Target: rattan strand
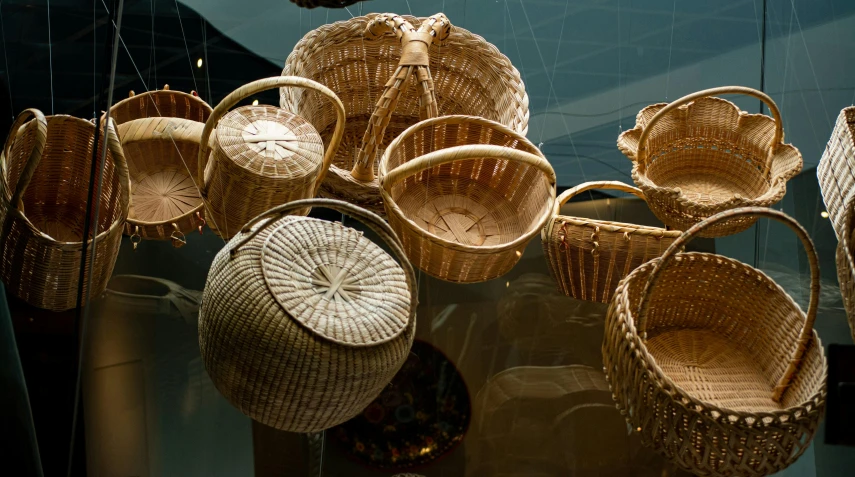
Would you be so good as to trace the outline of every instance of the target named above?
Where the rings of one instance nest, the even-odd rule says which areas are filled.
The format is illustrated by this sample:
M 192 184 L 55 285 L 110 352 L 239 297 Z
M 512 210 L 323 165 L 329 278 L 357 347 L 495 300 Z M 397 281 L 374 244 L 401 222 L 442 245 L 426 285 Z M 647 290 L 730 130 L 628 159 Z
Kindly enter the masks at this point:
M 396 18 L 391 14 L 373 14 L 322 26 L 308 33 L 289 56 L 282 74 L 302 76 L 318 81 L 336 92 L 344 103 L 347 113 L 347 127 L 342 141 L 321 191 L 322 196 L 339 198 L 362 206 L 379 214 L 385 214 L 377 180 L 361 181 L 351 175 L 360 152 L 372 115 L 385 115 L 386 125 L 368 136 L 377 152 L 365 158 L 375 169 L 385 147 L 404 130 L 422 119 L 424 102 L 433 96 L 439 115 L 463 114 L 483 117 L 499 122 L 521 134 L 526 134 L 529 118 L 528 97 L 518 71 L 494 45 L 462 28 L 454 27 L 444 42 L 434 39 L 428 51 L 429 68 L 422 71 L 432 76 L 417 78 L 420 85 L 433 85 L 433 94 L 394 79 L 402 58 L 401 40 L 395 35 L 367 35 L 369 25 L 385 25 L 380 19 Z M 302 92 L 284 90 L 280 93 L 282 107 L 306 118 L 315 126 L 327 144 L 334 118 L 332 109 Z M 428 19 L 403 16 L 399 18 L 418 28 Z M 391 105 L 387 110 L 376 111 L 379 103 Z M 410 84 L 418 82 L 411 76 Z
M 566 191 L 556 199 L 554 216 L 542 231 L 543 248 L 551 274 L 564 294 L 578 299 L 608 303 L 620 280 L 637 267 L 651 259 L 660 256 L 669 245 L 681 235 L 681 231 L 670 231 L 663 228 L 560 215 L 560 207 L 573 197 L 585 191 L 596 189 L 612 189 L 632 194 L 644 200 L 641 190 L 616 181 L 587 182 Z
M 822 196 L 834 230 L 839 241 L 848 231 L 844 226 L 845 215 L 849 212 L 843 207 L 855 193 L 855 105 L 841 110 L 823 155 L 817 167 L 817 174 Z
M 669 104 L 661 103 L 646 107 L 638 113 L 635 128 L 622 133 L 618 139 L 618 148 L 634 162 L 632 172 L 633 180 L 642 191 L 653 213 L 664 223 L 674 229 L 685 230 L 704 219 L 721 211 L 746 206 L 767 207 L 780 201 L 786 192 L 786 182 L 802 170 L 802 158 L 797 148 L 785 143 L 780 114 L 776 105 L 766 94 L 750 88 L 730 86 L 710 89 L 688 95 Z M 748 114 L 729 101 L 711 96 L 719 94 L 744 94 L 763 100 L 768 106 L 775 119 L 761 114 Z M 734 234 L 749 228 L 757 219 L 750 217 L 735 217 L 702 231 L 703 237 L 719 237 Z
M 111 114 L 118 126 L 118 133 L 127 160 L 131 183 L 131 204 L 124 232 L 130 236 L 135 249 L 141 239 L 169 240 L 178 248 L 186 243 L 185 234 L 197 230 L 201 233 L 205 224 L 203 203 L 193 176 L 197 167 L 199 143 L 204 123 L 211 114 L 211 107 L 196 95 L 170 90 L 168 84 L 163 89 L 130 96 L 111 107 Z
M 616 403 L 632 427 L 639 432 L 642 442 L 686 470 L 698 475 L 751 477 L 774 474 L 793 463 L 809 446 L 824 412 L 826 395 L 826 363 L 821 343 L 813 327 L 818 306 L 819 270 L 813 245 L 802 227 L 783 213 L 765 208 L 739 208 L 714 215 L 688 230 L 662 256 L 639 267 L 621 281 L 608 310 L 603 348 L 604 366 Z M 807 314 L 766 274 L 734 259 L 707 253 L 676 253 L 687 241 L 713 223 L 748 214 L 781 220 L 797 233 L 806 248 L 811 268 L 811 298 Z
M 506 273 L 518 262 L 527 243 L 540 231 L 551 216 L 555 197 L 555 173 L 541 152 L 523 136 L 500 124 L 483 118 L 464 116 L 446 116 L 423 121 L 409 128 L 396 138 L 384 152 L 379 169 L 382 195 L 390 224 L 398 235 L 411 262 L 429 275 L 448 281 L 468 283 L 490 280 Z
M 275 206 L 296 200 L 314 197 L 337 149 L 344 130 L 345 114 L 344 107 L 333 91 L 311 80 L 297 77 L 280 76 L 254 81 L 232 92 L 217 105 L 207 122 L 202 133 L 196 180 L 202 187 L 202 192 L 209 218 L 209 227 L 222 238 L 231 238 L 253 217 Z M 303 118 L 283 109 L 269 106 L 244 106 L 230 112 L 231 108 L 242 100 L 263 91 L 279 87 L 286 88 L 304 88 L 319 93 L 317 100 L 327 103 L 335 115 L 335 128 L 325 154 L 323 142 L 314 127 Z M 309 209 L 296 211 L 298 215 L 308 215 Z
M 853 340 L 855 343 L 855 261 L 853 261 L 853 240 L 855 236 L 853 232 L 853 214 L 855 214 L 855 197 L 850 197 L 842 210 L 843 219 L 836 254 L 836 266 L 839 285 Z
M 126 162 L 112 122 L 108 130 L 106 163 L 103 167 L 103 182 L 100 195 L 91 201 L 98 206 L 98 222 L 91 227 L 98 232 L 93 239 L 83 229 L 90 201 L 88 195 L 96 125 L 86 120 L 63 115 L 45 117 L 38 110 L 30 109 L 19 115 L 12 127 L 3 152 L 2 204 L 0 208 L 2 231 L 0 238 L 0 274 L 8 292 L 34 306 L 55 311 L 76 308 L 78 291 L 82 287 L 83 297 L 98 296 L 106 287 L 117 258 L 123 226 L 128 214 L 130 184 Z M 83 240 L 87 240 L 87 263 L 81 264 Z M 85 276 L 80 284 L 80 266 L 85 264 Z M 96 161 L 101 162 L 100 150 Z
M 407 359 L 414 335 L 417 293 L 414 273 L 390 227 L 374 214 L 344 202 L 325 199 L 308 199 L 277 207 L 254 219 L 215 256 L 203 294 L 199 325 L 201 353 L 216 388 L 240 411 L 269 427 L 296 432 L 315 432 L 337 425 L 357 415 L 380 393 Z M 361 220 L 386 243 L 399 263 L 355 229 L 317 219 L 283 215 L 308 207 L 327 207 Z

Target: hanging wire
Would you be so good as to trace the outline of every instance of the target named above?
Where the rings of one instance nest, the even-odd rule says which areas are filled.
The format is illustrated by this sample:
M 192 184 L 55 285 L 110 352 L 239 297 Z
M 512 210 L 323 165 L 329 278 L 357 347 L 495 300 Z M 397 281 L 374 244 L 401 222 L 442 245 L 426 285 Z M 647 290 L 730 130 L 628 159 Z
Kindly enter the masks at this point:
M 156 71 L 157 65 L 156 55 L 155 32 L 155 0 L 151 0 L 150 4 L 151 16 L 151 50 L 149 70 L 149 84 L 151 84 L 151 77 L 153 72 L 154 80 L 154 85 L 157 85 L 157 75 Z
M 824 114 L 829 130 L 834 129 L 828 113 L 828 109 L 826 106 L 819 83 L 817 74 L 812 61 L 812 56 L 810 53 L 798 15 L 796 11 L 795 0 L 791 0 L 792 11 L 796 21 L 805 51 L 806 55 L 817 89 L 821 104 L 823 108 Z
M 2 0 L 0 0 L 0 32 L 2 35 L 3 49 L 5 65 L 7 84 L 10 101 L 10 107 L 12 114 L 12 118 L 14 122 L 14 112 L 13 99 L 11 85 L 11 76 L 8 63 L 7 51 L 5 37 L 5 31 L 4 22 L 2 14 Z
M 51 101 L 51 115 L 55 114 L 54 107 L 54 92 L 53 81 L 52 58 L 52 49 L 51 32 L 50 9 L 50 0 L 47 0 L 47 16 L 48 36 L 49 58 L 49 66 Z
M 622 134 L 622 114 L 623 106 L 622 102 L 623 96 L 622 71 L 622 48 L 621 25 L 621 1 L 617 0 L 617 21 L 618 43 L 618 108 L 617 112 L 618 128 L 618 134 Z
M 550 78 L 550 83 L 554 83 L 554 77 L 557 69 L 558 59 L 560 55 L 561 47 L 563 38 L 563 34 L 566 22 L 568 8 L 569 6 L 569 0 L 566 0 L 562 19 L 562 23 L 555 55 L 552 72 Z M 547 117 L 544 114 L 544 119 L 542 123 L 540 134 L 538 148 L 543 144 L 543 135 L 544 135 Z M 551 96 L 547 96 L 546 110 L 549 110 Z M 557 102 L 557 96 L 556 98 L 556 104 Z
M 175 0 L 176 14 L 178 18 L 181 31 L 188 59 L 188 63 L 190 67 L 191 76 L 193 80 L 194 88 L 197 91 L 199 91 L 196 81 L 192 60 L 190 55 L 185 32 L 183 26 L 183 22 L 181 18 L 179 6 L 177 0 Z
M 672 10 L 672 23 L 671 27 L 670 40 L 668 61 L 666 81 L 665 96 L 665 100 L 668 100 L 670 84 L 671 62 L 672 58 L 673 44 L 673 40 L 675 25 L 676 4 L 676 0 L 674 0 Z
M 201 23 L 202 27 L 203 47 L 204 64 L 204 68 L 206 83 L 206 87 L 208 99 L 208 103 L 212 104 L 213 101 L 212 96 L 210 78 L 210 64 L 208 61 L 207 36 L 207 21 L 200 16 Z

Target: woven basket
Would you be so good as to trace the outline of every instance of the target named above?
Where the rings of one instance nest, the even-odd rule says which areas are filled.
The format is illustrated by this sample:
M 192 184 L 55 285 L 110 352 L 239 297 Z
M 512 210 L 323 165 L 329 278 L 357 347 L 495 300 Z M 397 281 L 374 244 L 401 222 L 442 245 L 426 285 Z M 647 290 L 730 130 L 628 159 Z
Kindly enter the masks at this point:
M 855 261 L 853 261 L 853 239 L 855 239 L 855 235 L 853 235 L 853 214 L 855 214 L 855 198 L 850 198 L 842 210 L 843 221 L 841 227 L 838 246 L 836 252 L 836 265 L 839 285 L 852 336 L 853 341 L 855 341 Z
M 414 273 L 393 232 L 378 216 L 344 202 L 321 199 L 298 200 L 273 209 L 253 220 L 215 256 L 203 294 L 199 323 L 201 353 L 214 385 L 239 411 L 268 426 L 294 432 L 314 432 L 332 427 L 357 415 L 379 395 L 408 357 L 414 334 L 417 293 Z M 311 206 L 328 207 L 361 220 L 387 243 L 399 263 L 355 229 L 317 219 L 282 215 Z
M 710 89 L 688 95 L 669 104 L 661 103 L 646 107 L 638 113 L 636 127 L 621 134 L 618 140 L 618 148 L 634 162 L 632 174 L 636 184 L 642 191 L 653 213 L 665 224 L 676 230 L 685 230 L 704 219 L 722 211 L 746 206 L 767 207 L 780 201 L 786 192 L 786 182 L 802 170 L 802 158 L 797 148 L 785 143 L 780 113 L 774 102 L 766 94 L 750 88 L 730 86 Z M 701 237 L 719 237 L 734 234 L 747 229 L 757 220 L 751 216 L 737 216 L 701 231 Z M 767 104 L 774 118 L 759 114 L 748 114 L 729 101 L 711 95 L 739 93 L 758 98 Z
M 691 228 L 668 248 L 662 257 L 637 268 L 621 282 L 610 305 L 603 344 L 604 366 L 616 403 L 644 443 L 679 466 L 697 475 L 750 477 L 770 475 L 792 464 L 809 446 L 824 412 L 826 395 L 826 363 L 821 343 L 813 327 L 817 313 L 820 277 L 815 250 L 805 230 L 785 214 L 767 208 L 742 208 L 717 214 Z M 736 260 L 709 253 L 675 253 L 703 229 L 723 220 L 751 214 L 780 220 L 796 232 L 806 248 L 811 270 L 811 296 L 807 315 L 783 289 L 762 272 Z
M 377 164 L 385 147 L 406 128 L 425 118 L 441 115 L 463 114 L 483 117 L 499 122 L 521 134 L 526 134 L 529 116 L 528 99 L 518 71 L 497 48 L 480 37 L 458 27 L 453 28 L 442 13 L 429 18 L 402 17 L 391 14 L 373 14 L 323 26 L 308 33 L 297 45 L 287 59 L 283 74 L 307 77 L 327 86 L 339 95 L 347 111 L 347 124 L 344 138 L 321 190 L 323 196 L 339 198 L 364 207 L 381 215 L 385 214 L 376 178 Z M 330 108 L 296 91 L 282 90 L 281 106 L 306 118 L 319 130 L 326 144 L 330 135 L 334 116 Z
M 469 283 L 484 281 L 503 275 L 518 262 L 527 243 L 540 231 L 551 216 L 555 199 L 555 173 L 541 152 L 523 136 L 498 123 L 481 118 L 465 116 L 447 116 L 423 121 L 407 129 L 390 144 L 381 161 L 380 172 L 381 191 L 390 224 L 401 239 L 405 250 L 412 263 L 430 275 L 447 281 Z
M 97 296 L 105 289 L 118 255 L 122 231 L 128 212 L 130 186 L 126 162 L 113 125 L 108 128 L 106 164 L 98 169 L 103 169 L 100 196 L 92 198 L 92 204 L 98 206 L 97 223 L 91 226 L 98 232 L 93 241 L 84 228 L 87 212 L 90 205 L 88 194 L 96 126 L 90 121 L 63 115 L 45 117 L 39 110 L 29 109 L 19 115 L 12 127 L 3 152 L 0 188 L 0 219 L 3 223 L 0 238 L 0 274 L 8 292 L 36 307 L 57 311 L 76 308 L 79 287 L 83 289 L 83 297 Z M 80 275 L 84 238 L 86 238 L 86 272 L 80 284 Z M 102 150 L 97 153 L 97 160 L 100 165 Z
M 843 109 L 839 115 L 823 155 L 817 167 L 817 175 L 823 199 L 833 227 L 839 240 L 849 229 L 844 228 L 844 218 L 847 212 L 843 205 L 852 197 L 855 190 L 855 105 Z
M 594 189 L 610 189 L 630 193 L 644 200 L 644 194 L 638 189 L 619 182 L 603 181 L 585 183 L 570 189 L 560 195 L 555 204 L 555 215 L 542 230 L 543 249 L 553 277 L 564 294 L 578 299 L 608 303 L 620 280 L 633 270 L 652 258 L 660 256 L 669 245 L 682 234 L 678 231 L 670 231 L 663 228 L 560 215 L 560 207 L 573 197 L 583 192 Z
M 199 150 L 197 183 L 202 184 L 202 196 L 206 204 L 210 228 L 221 237 L 230 238 L 240 231 L 247 221 L 272 207 L 296 200 L 314 197 L 324 177 L 344 131 L 345 111 L 341 102 L 332 91 L 313 81 L 296 77 L 274 77 L 254 81 L 232 92 L 216 106 L 205 125 Z M 278 87 L 287 88 L 303 88 L 317 92 L 334 111 L 335 128 L 325 153 L 321 139 L 314 127 L 303 118 L 282 109 L 270 106 L 244 106 L 228 112 L 237 103 L 260 92 Z M 301 215 L 309 214 L 309 209 L 295 211 Z
M 124 233 L 130 236 L 135 249 L 141 239 L 170 240 L 176 248 L 186 244 L 185 234 L 198 229 L 200 234 L 205 223 L 202 200 L 194 180 L 198 157 L 199 143 L 204 125 L 211 113 L 211 108 L 194 93 L 190 94 L 170 90 L 167 84 L 164 89 L 131 96 L 111 107 L 111 114 L 118 126 L 118 132 L 127 161 L 131 182 L 131 203 Z

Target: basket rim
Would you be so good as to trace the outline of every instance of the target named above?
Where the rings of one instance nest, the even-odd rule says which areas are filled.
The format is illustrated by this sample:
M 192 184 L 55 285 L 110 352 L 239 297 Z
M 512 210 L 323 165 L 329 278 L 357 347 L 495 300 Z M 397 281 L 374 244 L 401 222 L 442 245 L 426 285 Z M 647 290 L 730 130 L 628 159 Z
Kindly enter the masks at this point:
M 110 107 L 111 118 L 113 118 L 113 112 L 133 100 L 138 100 L 142 97 L 149 97 L 161 95 L 170 96 L 180 96 L 186 98 L 198 103 L 202 108 L 206 110 L 209 116 L 214 109 L 209 104 L 200 97 L 192 94 L 181 91 L 168 89 L 165 88 L 152 90 L 130 96 L 121 100 Z M 121 122 L 116 121 L 117 126 L 137 119 L 142 119 L 152 117 L 175 117 L 173 116 L 145 116 L 143 117 Z
M 614 294 L 608 313 L 614 315 L 618 326 L 624 325 L 626 330 L 619 342 L 630 342 L 636 351 L 630 358 L 634 363 L 633 368 L 640 366 L 644 368 L 646 373 L 655 379 L 649 379 L 650 384 L 665 391 L 676 401 L 684 401 L 684 406 L 689 412 L 707 415 L 711 419 L 728 423 L 728 416 L 736 416 L 743 419 L 751 418 L 762 422 L 762 418 L 788 416 L 798 412 L 804 413 L 797 419 L 805 419 L 809 414 L 808 405 L 820 410 L 824 405 L 827 392 L 825 379 L 821 380 L 821 388 L 805 401 L 789 407 L 777 410 L 755 412 L 741 411 L 719 406 L 697 398 L 677 384 L 660 368 L 653 354 L 649 351 L 645 342 L 638 334 L 634 312 L 629 305 L 628 287 L 630 282 L 661 258 L 655 258 L 632 271 L 621 280 Z M 785 296 L 790 305 L 804 317 L 804 311 L 782 287 L 764 272 L 736 259 L 712 253 L 700 252 L 681 252 L 672 259 L 677 262 L 687 259 L 718 260 L 729 262 L 738 269 L 749 270 L 760 275 L 781 294 Z M 827 374 L 827 361 L 820 337 L 814 328 L 812 334 L 813 347 L 819 354 L 823 369 L 823 375 Z M 629 319 L 625 319 L 617 309 L 623 309 Z M 719 413 L 719 417 L 712 417 L 711 412 Z M 614 343 L 611 347 L 616 348 L 620 344 Z M 697 407 L 706 409 L 706 413 Z M 607 376 L 610 370 L 606 369 Z
M 634 224 L 610 221 L 598 219 L 589 219 L 580 217 L 559 215 L 553 217 L 553 222 L 556 226 L 560 222 L 578 227 L 590 228 L 591 227 L 599 227 L 607 232 L 620 233 L 626 233 L 665 238 L 676 238 L 682 235 L 683 232 L 678 230 L 668 230 L 662 227 Z M 546 240 L 550 239 L 547 235 Z

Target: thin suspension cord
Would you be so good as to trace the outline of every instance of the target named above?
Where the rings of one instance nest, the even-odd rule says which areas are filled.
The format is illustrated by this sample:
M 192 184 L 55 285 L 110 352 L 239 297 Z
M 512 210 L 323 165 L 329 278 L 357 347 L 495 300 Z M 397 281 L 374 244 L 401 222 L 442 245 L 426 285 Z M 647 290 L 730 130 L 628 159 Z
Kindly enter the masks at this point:
M 51 115 L 55 114 L 54 107 L 54 92 L 53 81 L 52 58 L 52 49 L 51 32 L 50 9 L 50 0 L 47 0 L 47 17 L 48 35 L 49 57 L 50 90 L 51 92 Z
M 553 64 L 552 72 L 550 76 L 550 83 L 554 83 L 554 78 L 557 68 L 558 60 L 560 53 L 564 29 L 566 24 L 567 12 L 569 5 L 569 0 L 566 0 L 562 20 L 562 24 L 558 39 L 558 43 Z M 544 114 L 544 119 L 541 126 L 540 136 L 538 140 L 538 148 L 542 148 L 545 129 L 547 117 Z M 546 111 L 549 111 L 551 96 L 547 97 Z M 557 94 L 556 96 L 556 103 L 558 103 Z
M 676 4 L 676 0 L 674 0 L 672 10 L 672 21 L 670 37 L 670 42 L 669 51 L 667 72 L 665 94 L 665 99 L 667 102 L 669 93 L 670 83 L 670 79 L 671 65 L 673 46 L 673 40 L 675 25 Z
M 181 18 L 179 6 L 177 0 L 173 0 L 175 1 L 176 13 L 178 17 L 179 22 L 186 51 L 188 59 L 188 64 L 190 68 L 191 73 L 191 77 L 193 78 L 194 89 L 199 92 L 199 89 L 196 82 L 195 73 L 190 55 L 185 32 L 183 26 L 183 22 Z
M 212 96 L 210 78 L 210 65 L 208 62 L 207 37 L 207 22 L 204 18 L 200 17 L 202 24 L 203 47 L 204 59 L 204 69 L 206 81 L 206 86 L 208 99 L 208 103 L 211 104 L 213 100 L 212 101 Z
M 5 37 L 5 30 L 3 18 L 2 13 L 2 0 L 0 0 L 0 33 L 2 33 L 3 49 L 5 65 L 7 84 L 10 101 L 10 107 L 12 114 L 13 122 L 14 120 L 14 112 L 13 99 L 11 87 L 11 76 L 9 68 L 8 61 Z

